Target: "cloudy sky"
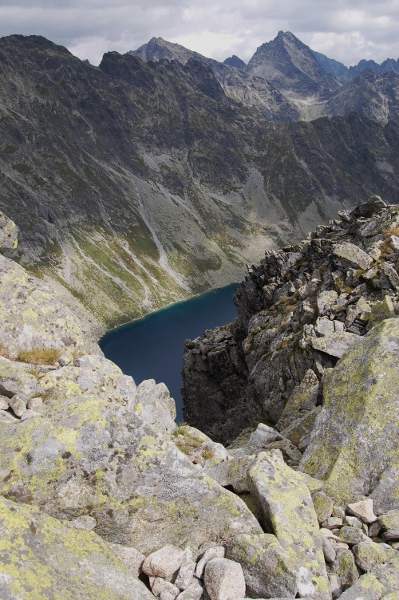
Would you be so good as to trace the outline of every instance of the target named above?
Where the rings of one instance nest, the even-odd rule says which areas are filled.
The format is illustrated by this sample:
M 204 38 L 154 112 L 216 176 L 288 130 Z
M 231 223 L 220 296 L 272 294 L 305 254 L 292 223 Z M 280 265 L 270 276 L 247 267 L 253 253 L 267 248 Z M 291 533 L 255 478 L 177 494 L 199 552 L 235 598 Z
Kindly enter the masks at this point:
M 155 36 L 183 45 L 206 56 L 222 60 L 234 53 L 247 62 L 258 46 L 273 39 L 280 30 L 290 31 L 312 48 L 349 66 L 364 58 L 380 62 L 387 58 L 399 59 L 399 0 L 193 0 L 0 0 L 0 37 L 16 33 L 42 35 L 56 43 L 63 45 L 80 58 L 87 58 L 94 64 L 98 64 L 104 52 L 114 50 L 123 53 L 137 48 Z

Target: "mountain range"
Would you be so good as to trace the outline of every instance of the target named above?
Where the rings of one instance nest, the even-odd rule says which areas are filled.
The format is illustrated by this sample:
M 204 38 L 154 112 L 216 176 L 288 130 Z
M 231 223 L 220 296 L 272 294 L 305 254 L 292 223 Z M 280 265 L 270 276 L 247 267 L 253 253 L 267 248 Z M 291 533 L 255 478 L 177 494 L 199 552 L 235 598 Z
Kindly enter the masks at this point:
M 338 209 L 354 205 L 379 192 L 387 202 L 396 203 L 399 189 L 399 74 L 392 70 L 380 74 L 368 69 L 344 85 L 318 62 L 315 54 L 290 33 L 280 33 L 275 40 L 260 47 L 245 68 L 235 56 L 238 67 L 214 61 L 156 37 L 139 50 L 125 54 L 107 52 L 98 68 L 76 58 L 64 48 L 38 36 L 11 36 L 0 39 L 0 209 L 15 221 L 20 231 L 20 248 L 9 253 L 34 274 L 57 281 L 67 303 L 80 310 L 87 309 L 97 325 L 107 327 L 208 289 L 241 279 L 246 263 L 260 259 L 266 250 L 303 237 L 315 225 L 335 217 Z

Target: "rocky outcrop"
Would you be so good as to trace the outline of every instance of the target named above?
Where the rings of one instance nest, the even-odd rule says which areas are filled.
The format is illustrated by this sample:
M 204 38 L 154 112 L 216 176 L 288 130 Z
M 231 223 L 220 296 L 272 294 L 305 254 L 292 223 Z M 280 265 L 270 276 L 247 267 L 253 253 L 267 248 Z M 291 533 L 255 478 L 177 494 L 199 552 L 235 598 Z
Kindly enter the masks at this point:
M 260 266 L 251 266 L 247 277 L 235 295 L 239 315 L 234 324 L 206 333 L 206 338 L 187 342 L 184 369 L 186 387 L 196 400 L 187 402 L 187 417 L 195 416 L 191 423 L 204 427 L 217 441 L 233 438 L 245 421 L 267 419 L 274 427 L 261 423 L 242 432 L 227 449 L 229 454 L 225 466 L 214 462 L 203 466 L 225 486 L 229 486 L 251 506 L 267 535 L 238 537 L 229 544 L 228 555 L 241 563 L 253 596 L 289 595 L 290 573 L 297 573 L 296 585 L 300 595 L 349 599 L 386 597 L 397 592 L 399 522 L 398 492 L 399 454 L 397 439 L 397 394 L 398 282 L 397 278 L 399 210 L 394 206 L 386 206 L 378 196 L 352 210 L 340 213 L 341 219 L 318 229 L 303 243 L 266 256 Z M 217 404 L 211 415 L 221 420 L 215 425 L 199 415 Z M 280 577 L 274 575 L 276 567 L 268 568 L 269 578 L 262 576 L 268 563 L 279 564 Z M 308 551 L 314 563 L 304 558 Z M 296 547 L 293 556 L 288 549 Z
M 322 401 L 325 370 L 334 367 L 340 357 L 378 322 L 396 314 L 397 282 L 395 278 L 397 254 L 393 242 L 399 219 L 397 207 L 386 207 L 377 196 L 350 213 L 346 211 L 341 213 L 341 219 L 319 228 L 306 241 L 277 253 L 268 253 L 260 265 L 249 267 L 249 274 L 236 293 L 238 317 L 235 323 L 206 334 L 204 338 L 188 342 L 183 366 L 185 413 L 187 420 L 219 441 L 230 441 L 246 426 L 261 419 L 276 425 L 281 434 L 293 440 L 302 451 L 308 442 L 306 435 L 311 429 Z
M 51 600 L 56 595 L 63 598 L 79 598 L 87 600 L 151 600 L 153 596 L 143 583 L 129 573 L 129 569 L 122 564 L 99 536 L 90 531 L 80 531 L 70 524 L 50 517 L 36 507 L 31 507 L 26 504 L 15 503 L 0 496 L 0 529 L 2 541 L 2 548 L 0 552 L 0 595 L 3 600 L 15 600 L 24 596 Z

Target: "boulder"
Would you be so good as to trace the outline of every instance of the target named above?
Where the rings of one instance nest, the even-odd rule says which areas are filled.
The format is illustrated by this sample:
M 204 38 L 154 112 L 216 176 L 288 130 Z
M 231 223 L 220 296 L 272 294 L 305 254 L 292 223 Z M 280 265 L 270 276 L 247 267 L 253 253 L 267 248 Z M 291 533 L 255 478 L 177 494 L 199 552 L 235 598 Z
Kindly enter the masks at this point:
M 256 460 L 249 470 L 248 474 L 251 493 L 258 503 L 262 511 L 263 523 L 266 530 L 272 530 L 277 538 L 287 559 L 291 569 L 297 573 L 297 586 L 299 594 L 320 599 L 330 599 L 329 586 L 325 565 L 322 545 L 317 518 L 313 505 L 309 489 L 301 475 L 286 465 L 278 451 L 260 453 Z
M 358 342 L 360 336 L 346 332 L 336 333 L 322 337 L 313 337 L 311 340 L 311 344 L 314 349 L 320 351 L 337 358 L 341 358 L 348 349 Z
M 9 259 L 0 254 L 0 296 L 2 301 L 0 305 L 0 339 L 7 341 L 7 350 L 11 358 L 17 358 L 21 352 L 25 352 L 26 359 L 29 363 L 29 352 L 53 349 L 59 351 L 59 355 L 63 354 L 67 349 L 75 353 L 94 353 L 101 354 L 100 349 L 86 334 L 88 328 L 75 316 L 55 290 L 40 280 L 34 277 L 23 268 Z
M 185 552 L 179 548 L 169 545 L 167 545 L 152 553 L 146 557 L 142 565 L 142 571 L 150 577 L 160 577 L 169 581 L 172 581 L 185 560 Z
M 399 319 L 387 319 L 375 327 L 352 348 L 345 355 L 334 369 L 324 374 L 323 407 L 314 427 L 310 443 L 305 452 L 300 468 L 311 475 L 324 480 L 324 490 L 338 505 L 344 505 L 362 500 L 367 496 L 373 498 L 377 514 L 399 507 L 399 448 L 396 442 L 398 393 L 397 376 L 399 356 Z
M 364 574 L 348 589 L 342 593 L 338 600 L 375 600 L 386 599 L 387 594 L 397 593 L 399 589 L 399 562 L 397 557 L 386 564 L 376 567 L 374 571 L 369 573 Z
M 385 546 L 385 544 L 375 543 L 369 540 L 366 540 L 352 547 L 352 551 L 354 555 L 356 564 L 363 572 L 371 572 L 378 566 L 389 562 L 394 556 L 395 550 Z
M 373 262 L 373 259 L 356 245 L 352 243 L 348 242 L 333 245 L 333 253 L 335 257 L 338 257 L 338 259 L 342 259 L 350 265 L 356 268 L 366 270 L 370 268 Z
M 238 536 L 232 540 L 227 549 L 226 557 L 241 564 L 245 577 L 247 592 L 252 598 L 295 596 L 297 589 L 297 575 L 290 565 L 280 544 L 275 536 L 270 534 L 248 535 L 243 534 Z
M 347 507 L 347 511 L 353 515 L 360 518 L 364 523 L 370 524 L 377 520 L 377 516 L 374 514 L 373 505 L 373 501 L 370 497 L 364 500 L 356 503 L 350 503 Z
M 205 569 L 204 581 L 206 590 L 210 600 L 236 600 L 245 596 L 245 591 L 246 587 L 243 572 L 240 564 L 231 560 L 224 558 L 215 558 L 208 562 Z
M 168 544 L 180 546 L 188 542 L 195 550 L 206 540 L 225 542 L 239 532 L 262 533 L 259 524 L 241 499 L 221 487 L 215 481 L 198 471 L 186 456 L 178 450 L 168 436 L 160 434 L 153 426 L 145 421 L 146 413 L 141 410 L 133 380 L 125 375 L 111 362 L 97 356 L 84 356 L 78 362 L 78 366 L 68 366 L 39 374 L 39 383 L 44 392 L 44 404 L 37 409 L 42 417 L 10 424 L 9 419 L 0 421 L 0 466 L 3 476 L 0 482 L 0 492 L 11 499 L 38 505 L 51 516 L 70 520 L 87 514 L 96 520 L 95 531 L 109 542 L 135 547 L 140 552 L 148 554 Z
M 54 600 L 55 591 L 59 590 L 62 598 L 81 598 L 87 600 L 153 600 L 153 596 L 147 589 L 142 582 L 131 575 L 125 566 L 108 548 L 102 539 L 92 531 L 80 531 L 66 523 L 50 517 L 35 507 L 15 503 L 0 497 L 0 534 L 2 541 L 0 553 L 0 597 L 5 600 L 20 598 L 39 598 L 43 600 Z

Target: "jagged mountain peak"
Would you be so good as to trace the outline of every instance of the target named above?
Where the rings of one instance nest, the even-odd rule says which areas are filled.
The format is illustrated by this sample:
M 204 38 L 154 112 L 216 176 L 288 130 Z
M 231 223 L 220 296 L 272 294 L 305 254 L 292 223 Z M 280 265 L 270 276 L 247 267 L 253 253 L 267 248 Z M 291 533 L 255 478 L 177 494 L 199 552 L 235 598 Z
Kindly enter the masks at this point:
M 275 39 L 259 47 L 249 62 L 246 70 L 253 75 L 260 76 L 274 83 L 282 92 L 299 97 L 318 96 L 322 97 L 336 91 L 340 86 L 338 82 L 320 66 L 311 49 L 303 43 L 292 33 L 280 31 Z
M 205 60 L 205 57 L 194 51 L 190 50 L 179 44 L 167 41 L 160 37 L 152 37 L 149 42 L 141 46 L 136 50 L 129 51 L 127 54 L 139 57 L 146 62 L 151 61 L 159 61 L 163 59 L 172 60 L 177 60 L 183 64 L 192 58 L 199 60 Z
M 233 56 L 226 58 L 222 63 L 228 66 L 232 66 L 237 68 L 242 69 L 246 67 L 246 63 L 241 59 L 235 55 L 231 55 Z

